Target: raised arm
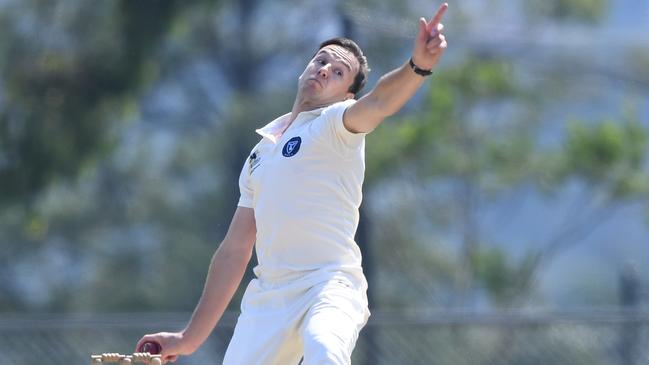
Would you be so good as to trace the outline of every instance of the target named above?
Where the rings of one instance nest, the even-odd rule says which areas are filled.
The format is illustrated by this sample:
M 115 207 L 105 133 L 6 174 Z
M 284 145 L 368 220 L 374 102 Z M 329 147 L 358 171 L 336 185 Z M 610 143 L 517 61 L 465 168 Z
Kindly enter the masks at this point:
M 357 102 L 348 108 L 344 115 L 343 120 L 345 127 L 351 132 L 370 132 L 375 128 L 387 117 L 397 112 L 415 93 L 423 83 L 426 77 L 415 72 L 409 61 L 405 62 L 402 66 L 382 76 L 372 90 Z M 429 22 L 420 17 L 419 24 L 419 30 L 415 40 L 412 55 L 412 61 L 419 70 L 432 70 L 447 47 L 445 37 L 442 33 L 443 27 L 441 19 L 449 4 L 443 3 L 436 14 Z
M 225 238 L 213 256 L 208 273 L 203 292 L 190 321 L 183 331 L 173 333 L 165 332 L 143 336 L 135 348 L 139 348 L 144 342 L 153 341 L 161 344 L 164 361 L 175 361 L 178 355 L 187 355 L 193 353 L 207 338 L 221 317 L 239 285 L 251 257 L 256 235 L 256 225 L 253 208 L 238 207 L 235 213 Z

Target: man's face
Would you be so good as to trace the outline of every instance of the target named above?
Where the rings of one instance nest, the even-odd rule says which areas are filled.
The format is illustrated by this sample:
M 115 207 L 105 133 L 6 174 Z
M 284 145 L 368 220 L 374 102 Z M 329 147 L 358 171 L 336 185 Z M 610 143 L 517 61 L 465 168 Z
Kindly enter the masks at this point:
M 335 45 L 329 45 L 317 51 L 317 53 L 307 66 L 300 78 L 298 83 L 299 91 L 303 97 L 316 103 L 324 105 L 343 100 L 353 98 L 354 94 L 350 93 L 349 89 L 352 84 L 360 68 L 359 62 L 351 52 L 341 46 Z

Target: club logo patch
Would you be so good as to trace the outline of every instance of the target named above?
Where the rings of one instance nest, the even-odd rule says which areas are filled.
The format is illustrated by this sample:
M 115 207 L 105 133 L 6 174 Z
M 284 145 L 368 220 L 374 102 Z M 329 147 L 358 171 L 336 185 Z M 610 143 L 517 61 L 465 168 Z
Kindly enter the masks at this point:
M 299 151 L 301 143 L 301 139 L 298 135 L 298 137 L 294 137 L 287 141 L 282 150 L 282 152 L 283 156 L 288 157 L 294 156 Z
M 248 160 L 249 166 L 249 173 L 252 174 L 252 173 L 259 165 L 261 161 L 259 151 L 256 150 L 250 155 Z

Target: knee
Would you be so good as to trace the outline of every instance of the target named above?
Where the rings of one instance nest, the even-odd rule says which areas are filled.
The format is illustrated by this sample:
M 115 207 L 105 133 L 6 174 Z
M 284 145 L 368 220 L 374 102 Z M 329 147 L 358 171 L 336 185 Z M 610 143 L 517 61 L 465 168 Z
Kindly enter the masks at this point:
M 321 334 L 313 336 L 305 336 L 304 341 L 304 365 L 347 365 L 351 364 L 351 350 L 348 341 L 333 333 Z

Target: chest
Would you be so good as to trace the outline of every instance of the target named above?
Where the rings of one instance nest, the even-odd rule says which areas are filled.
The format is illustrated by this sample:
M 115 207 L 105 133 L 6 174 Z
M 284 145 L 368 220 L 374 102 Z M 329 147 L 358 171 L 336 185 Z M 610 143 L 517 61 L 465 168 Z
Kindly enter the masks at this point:
M 342 172 L 340 168 L 341 160 L 324 141 L 318 138 L 306 125 L 300 128 L 288 129 L 276 143 L 265 138 L 255 147 L 248 159 L 248 169 L 250 173 L 252 186 L 256 191 L 268 189 L 277 190 L 296 189 L 307 184 L 313 184 L 323 180 L 335 178 Z

